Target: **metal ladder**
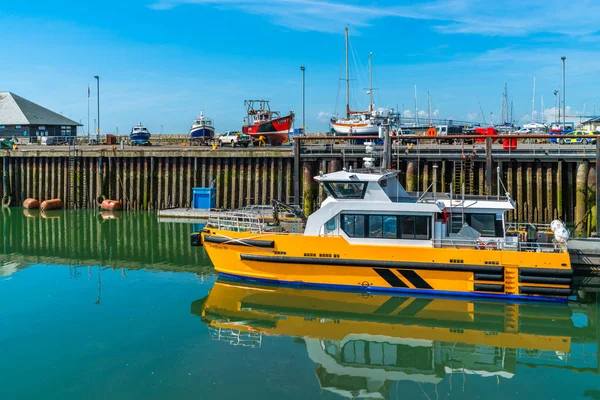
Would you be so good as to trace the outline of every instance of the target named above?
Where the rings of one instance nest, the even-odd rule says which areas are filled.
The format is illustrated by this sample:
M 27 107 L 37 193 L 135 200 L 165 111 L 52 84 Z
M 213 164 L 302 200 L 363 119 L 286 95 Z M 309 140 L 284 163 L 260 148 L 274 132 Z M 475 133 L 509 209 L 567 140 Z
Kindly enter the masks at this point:
M 461 212 L 458 213 L 451 211 L 450 218 L 450 232 L 455 233 L 459 232 L 462 228 L 465 222 L 464 213 L 464 205 L 465 183 L 464 179 L 466 175 L 465 166 L 465 158 L 460 161 L 455 161 L 454 166 L 452 188 L 453 193 L 459 198 L 461 199 Z M 451 200 L 454 200 L 452 196 Z
M 68 205 L 69 209 L 75 209 L 75 178 L 76 160 L 77 152 L 76 145 L 74 137 L 69 137 L 68 140 Z

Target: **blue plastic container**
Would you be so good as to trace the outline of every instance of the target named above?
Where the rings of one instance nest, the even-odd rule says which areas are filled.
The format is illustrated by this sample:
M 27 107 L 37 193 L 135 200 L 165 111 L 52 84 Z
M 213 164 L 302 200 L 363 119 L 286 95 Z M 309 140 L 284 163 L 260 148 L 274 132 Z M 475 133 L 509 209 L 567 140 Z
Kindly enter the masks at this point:
M 215 188 L 193 188 L 193 209 L 207 209 L 216 208 L 216 192 Z

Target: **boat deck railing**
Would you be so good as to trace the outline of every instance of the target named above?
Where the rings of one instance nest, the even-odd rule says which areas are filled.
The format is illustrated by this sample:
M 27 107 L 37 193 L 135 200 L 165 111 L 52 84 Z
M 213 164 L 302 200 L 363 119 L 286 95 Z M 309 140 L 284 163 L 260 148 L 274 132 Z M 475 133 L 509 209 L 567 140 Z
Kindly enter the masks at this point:
M 553 242 L 549 243 L 539 242 L 525 242 L 501 240 L 494 239 L 486 240 L 480 238 L 476 240 L 467 239 L 463 237 L 447 237 L 449 238 L 433 239 L 433 243 L 434 247 L 439 248 L 475 249 L 484 250 L 498 250 L 524 252 L 562 253 L 567 251 L 566 243 L 561 243 Z
M 262 233 L 268 229 L 263 217 L 255 213 L 241 212 L 231 211 L 233 212 L 216 212 L 209 214 L 207 225 L 208 226 L 221 230 L 240 232 Z

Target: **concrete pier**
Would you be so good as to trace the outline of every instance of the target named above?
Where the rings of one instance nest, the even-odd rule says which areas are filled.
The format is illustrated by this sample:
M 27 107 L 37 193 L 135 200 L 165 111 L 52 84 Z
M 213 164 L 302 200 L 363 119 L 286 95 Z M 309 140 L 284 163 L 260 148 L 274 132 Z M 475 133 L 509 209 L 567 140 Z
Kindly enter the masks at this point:
M 0 174 L 4 178 L 0 187 L 0 198 L 12 205 L 20 205 L 25 198 L 32 197 L 41 200 L 57 197 L 73 208 L 94 208 L 102 197 L 120 200 L 126 210 L 152 210 L 173 207 L 190 207 L 192 203 L 192 188 L 216 185 L 217 208 L 234 208 L 257 204 L 269 204 L 273 198 L 290 203 L 299 203 L 307 212 L 312 212 L 325 195 L 311 179 L 321 171 L 327 173 L 346 168 L 361 168 L 365 150 L 357 146 L 336 152 L 336 147 L 316 149 L 304 144 L 300 146 L 274 148 L 222 149 L 214 150 L 199 147 L 114 149 L 83 146 L 74 152 L 64 147 L 55 147 L 1 151 Z M 574 146 L 553 147 L 555 153 L 547 155 L 535 147 L 529 159 L 517 153 L 513 158 L 494 143 L 491 153 L 488 143 L 461 150 L 461 146 L 412 146 L 394 150 L 391 167 L 400 171 L 399 180 L 410 191 L 424 191 L 432 182 L 432 166 L 437 163 L 438 191 L 450 192 L 456 177 L 456 165 L 462 165 L 459 175 L 465 183 L 466 194 L 505 194 L 499 185 L 500 177 L 516 204 L 516 209 L 508 215 L 511 222 L 530 220 L 546 224 L 558 216 L 571 226 L 584 220 L 577 228 L 577 234 L 584 235 L 596 231 L 597 207 L 596 193 L 598 177 L 595 155 L 593 160 L 586 151 L 577 159 L 571 154 L 578 149 Z M 565 154 L 557 154 L 555 149 L 564 149 Z

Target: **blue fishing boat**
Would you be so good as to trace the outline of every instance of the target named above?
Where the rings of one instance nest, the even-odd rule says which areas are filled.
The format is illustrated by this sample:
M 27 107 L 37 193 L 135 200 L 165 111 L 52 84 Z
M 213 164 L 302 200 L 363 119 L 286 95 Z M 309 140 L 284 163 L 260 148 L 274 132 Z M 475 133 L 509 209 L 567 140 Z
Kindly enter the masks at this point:
M 200 116 L 194 120 L 189 132 L 190 140 L 201 144 L 208 144 L 210 140 L 214 137 L 214 132 L 215 132 L 213 120 L 208 118 L 204 117 L 202 110 Z
M 130 143 L 132 146 L 137 145 L 151 145 L 150 138 L 150 133 L 146 127 L 140 123 L 134 126 L 131 131 L 130 136 Z

